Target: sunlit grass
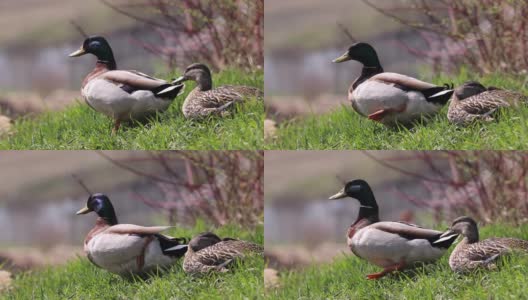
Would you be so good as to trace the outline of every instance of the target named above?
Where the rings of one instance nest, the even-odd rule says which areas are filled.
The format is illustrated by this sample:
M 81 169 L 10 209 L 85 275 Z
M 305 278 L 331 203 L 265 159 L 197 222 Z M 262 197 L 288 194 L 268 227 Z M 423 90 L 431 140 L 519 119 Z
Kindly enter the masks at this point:
M 397 274 L 392 274 L 376 281 L 366 280 L 365 275 L 381 271 L 379 268 L 350 254 L 344 255 L 336 259 L 333 263 L 321 266 L 310 267 L 304 270 L 281 273 L 281 288 L 268 293 L 271 299 L 525 299 L 528 282 L 528 255 L 518 255 L 507 257 L 501 261 L 499 270 L 491 272 L 479 271 L 466 276 L 453 273 L 449 267 L 448 262 L 449 252 L 436 263 L 423 266 Z M 481 231 L 481 237 L 506 236 L 528 239 L 528 225 L 514 228 L 501 225 L 486 226 Z
M 96 267 L 85 258 L 79 258 L 61 267 L 52 267 L 42 270 L 18 275 L 14 280 L 12 289 L 4 295 L 0 295 L 1 299 L 226 299 L 226 294 L 231 299 L 263 299 L 263 280 L 262 276 L 264 263 L 262 256 L 252 256 L 238 264 L 232 272 L 218 274 L 212 274 L 199 278 L 188 276 L 182 270 L 181 261 L 177 263 L 168 272 L 143 280 L 138 278 L 131 280 L 127 280 Z M 230 236 L 263 244 L 263 227 L 259 226 L 255 231 L 249 231 L 241 228 L 236 225 L 229 225 L 213 230 L 221 236 Z M 194 229 L 179 229 L 169 232 L 172 236 L 191 236 L 210 229 L 201 222 Z
M 106 150 L 123 149 L 150 149 L 154 150 L 177 149 L 209 150 L 220 149 L 261 149 L 263 145 L 263 128 L 264 110 L 262 101 L 250 100 L 246 103 L 238 105 L 234 113 L 224 118 L 214 117 L 204 121 L 191 121 L 184 119 L 181 109 L 182 104 L 186 96 L 196 84 L 188 81 L 185 93 L 177 97 L 166 112 L 159 114 L 146 124 L 134 124 L 130 126 L 123 126 L 117 135 L 111 135 L 113 120 L 91 109 L 82 101 L 61 112 L 49 112 L 37 117 L 17 120 L 14 126 L 14 134 L 8 138 L 0 141 L 0 149 L 62 149 L 66 150 L 85 149 L 102 149 Z M 215 85 L 231 84 L 238 85 L 248 85 L 263 88 L 263 71 L 258 71 L 250 74 L 235 70 L 227 70 L 213 77 Z M 166 79 L 174 78 L 178 74 L 173 74 Z
M 367 149 L 371 150 L 382 149 L 407 149 L 426 150 L 447 149 L 462 150 L 485 149 L 528 149 L 528 107 L 507 110 L 503 110 L 495 122 L 487 123 L 477 123 L 465 128 L 461 128 L 449 123 L 447 119 L 447 106 L 437 115 L 427 122 L 423 121 L 410 128 L 389 128 L 360 116 L 348 105 L 337 108 L 333 112 L 322 115 L 314 115 L 289 123 L 282 124 L 278 131 L 278 137 L 267 144 L 265 149 Z M 528 87 L 525 79 L 495 74 L 477 79 L 487 86 L 494 86 L 518 91 L 528 95 Z M 456 85 L 475 78 L 463 70 L 457 78 L 441 76 L 434 81 L 440 84 L 452 82 Z

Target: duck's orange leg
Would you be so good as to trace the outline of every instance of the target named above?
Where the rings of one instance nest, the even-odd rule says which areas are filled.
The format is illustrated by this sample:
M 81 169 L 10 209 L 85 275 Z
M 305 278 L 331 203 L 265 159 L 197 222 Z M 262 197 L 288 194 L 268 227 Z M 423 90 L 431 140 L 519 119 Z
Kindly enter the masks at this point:
M 401 262 L 400 263 L 384 268 L 382 272 L 370 274 L 367 275 L 367 279 L 372 280 L 381 278 L 389 273 L 393 272 L 394 271 L 398 271 L 402 269 L 406 266 L 405 263 Z
M 136 257 L 136 262 L 138 270 L 142 270 L 145 264 L 145 254 L 147 247 L 154 239 L 154 237 L 152 236 L 147 236 L 145 240 L 145 242 L 141 250 L 140 255 Z
M 393 108 L 387 108 L 381 109 L 373 113 L 368 115 L 368 119 L 379 122 L 382 122 L 383 118 L 392 113 L 399 113 L 404 112 L 406 108 L 406 104 L 401 105 L 401 106 Z
M 384 117 L 391 111 L 386 109 L 382 109 L 368 115 L 368 119 L 379 122 L 381 122 Z
M 112 135 L 118 134 L 117 133 L 120 127 L 121 121 L 120 119 L 116 119 L 114 125 L 113 129 L 112 130 Z

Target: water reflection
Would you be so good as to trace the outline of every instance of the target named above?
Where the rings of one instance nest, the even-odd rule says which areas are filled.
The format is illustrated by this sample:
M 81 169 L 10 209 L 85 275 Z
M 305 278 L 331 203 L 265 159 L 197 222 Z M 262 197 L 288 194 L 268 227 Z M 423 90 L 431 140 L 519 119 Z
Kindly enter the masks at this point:
M 301 49 L 286 49 L 267 51 L 265 58 L 265 72 L 266 92 L 270 95 L 304 95 L 307 90 L 322 93 L 343 93 L 348 89 L 350 82 L 359 75 L 361 68 L 359 63 L 332 64 L 332 60 L 343 53 L 351 42 L 339 47 L 333 47 L 309 51 Z M 384 34 L 368 40 L 376 49 L 385 71 L 402 73 L 411 76 L 417 76 L 419 63 L 416 57 L 410 54 L 400 43 L 423 49 L 424 45 L 420 42 L 420 38 L 411 32 L 395 32 Z
M 96 215 L 92 214 L 78 216 L 74 213 L 86 204 L 87 196 L 82 196 L 77 198 L 68 198 L 40 203 L 36 202 L 15 204 L 11 203 L 0 206 L 0 229 L 0 240 L 2 245 L 9 246 L 49 246 L 55 243 L 62 244 L 82 245 L 85 235 L 94 226 Z M 114 206 L 120 223 L 131 223 L 145 225 L 159 225 L 162 220 L 158 212 L 132 197 L 131 187 L 127 185 L 113 190 L 104 191 L 110 198 Z M 141 190 L 141 195 L 158 199 L 162 199 L 157 188 L 144 182 L 133 182 L 134 189 Z
M 93 67 L 95 62 L 95 57 L 69 58 L 68 54 L 79 48 L 84 38 L 80 36 L 78 40 L 45 47 L 33 47 L 29 45 L 4 49 L 0 49 L 0 71 L 0 90 L 34 91 L 44 93 L 57 89 L 79 90 L 81 81 Z M 168 71 L 162 67 L 158 71 L 157 67 L 163 66 L 161 59 L 144 49 L 132 40 L 146 40 L 152 42 L 159 42 L 159 38 L 148 31 L 135 29 L 105 35 L 112 47 L 119 67 L 126 69 L 136 69 L 149 74 L 159 71 Z

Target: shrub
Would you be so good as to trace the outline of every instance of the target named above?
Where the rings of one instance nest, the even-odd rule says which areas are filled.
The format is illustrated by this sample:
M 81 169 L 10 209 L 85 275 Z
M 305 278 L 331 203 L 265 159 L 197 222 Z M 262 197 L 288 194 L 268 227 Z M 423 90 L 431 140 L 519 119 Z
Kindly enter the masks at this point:
M 116 11 L 132 18 L 146 25 L 156 32 L 161 40 L 160 44 L 143 41 L 137 41 L 147 50 L 164 58 L 171 67 L 184 67 L 193 62 L 199 62 L 206 63 L 216 69 L 222 69 L 228 66 L 250 69 L 263 66 L 264 0 L 181 0 L 177 1 L 169 0 L 139 0 L 114 3 L 115 1 L 101 0 L 107 5 Z
M 100 154 L 116 165 L 135 174 L 150 180 L 158 186 L 163 196 L 163 200 L 155 200 L 135 192 L 135 198 L 149 206 L 163 212 L 171 224 L 178 222 L 192 224 L 197 218 L 204 219 L 209 223 L 219 226 L 233 223 L 252 227 L 258 224 L 263 214 L 263 178 L 264 164 L 262 151 L 162 151 L 160 152 L 140 152 L 132 158 L 114 159 L 100 151 Z M 158 171 L 153 172 L 137 167 L 145 162 L 153 164 Z
M 528 14 L 528 2 L 523 0 L 403 0 L 393 1 L 389 4 L 378 5 L 372 0 L 363 0 L 363 2 L 396 21 L 420 32 L 423 39 L 428 46 L 427 51 L 401 44 L 412 53 L 420 57 L 429 59 L 434 65 L 436 70 L 450 72 L 458 70 L 461 65 L 469 66 L 473 70 L 482 73 L 502 72 L 507 73 L 524 74 L 528 68 L 528 59 L 526 55 L 528 48 L 528 22 L 526 18 Z
M 473 217 L 484 223 L 503 222 L 514 224 L 520 224 L 528 222 L 528 190 L 526 177 L 528 170 L 528 153 L 520 151 L 435 151 L 409 152 L 405 154 L 381 159 L 367 152 L 366 153 L 371 158 L 389 168 L 416 179 L 431 195 L 427 198 L 418 198 L 401 191 L 398 192 L 402 198 L 421 208 L 425 208 L 434 214 L 436 221 L 451 220 L 459 216 L 468 215 Z M 418 173 L 412 172 L 400 167 L 400 164 L 414 160 L 420 162 L 425 166 L 425 170 Z

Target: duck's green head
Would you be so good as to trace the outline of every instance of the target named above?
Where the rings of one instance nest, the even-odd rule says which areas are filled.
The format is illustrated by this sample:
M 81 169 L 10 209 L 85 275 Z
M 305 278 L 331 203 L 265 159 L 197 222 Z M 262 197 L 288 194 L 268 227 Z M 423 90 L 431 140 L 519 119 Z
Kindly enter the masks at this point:
M 380 63 L 377 54 L 375 50 L 369 43 L 359 42 L 349 47 L 349 49 L 341 56 L 337 58 L 332 61 L 334 63 L 339 63 L 351 60 L 355 60 L 363 64 L 365 67 L 376 68 L 380 67 Z
M 205 233 L 201 233 L 195 237 L 192 238 L 189 242 L 188 247 L 189 247 L 195 252 L 205 248 L 213 245 L 221 241 L 222 241 L 217 235 L 211 232 L 203 232 Z
M 199 63 L 195 63 L 187 67 L 183 75 L 172 82 L 172 84 L 179 84 L 184 82 L 188 80 L 192 80 L 198 83 L 202 88 L 202 90 L 207 90 L 212 88 L 211 76 L 211 72 L 209 68 L 204 64 Z
M 468 81 L 463 84 L 455 89 L 454 93 L 458 100 L 462 100 L 467 98 L 481 93 L 486 91 L 488 89 L 478 82 L 474 81 Z
M 105 38 L 100 36 L 93 36 L 95 37 L 90 37 L 85 40 L 80 48 L 69 55 L 71 57 L 78 57 L 87 54 L 92 54 L 96 56 L 99 61 L 107 63 L 115 63 L 113 52 L 109 44 Z
M 360 203 L 360 215 L 363 211 L 367 215 L 373 214 L 371 215 L 377 214 L 378 210 L 378 206 L 374 197 L 374 195 L 368 183 L 364 180 L 360 179 L 356 179 L 348 182 L 345 185 L 339 192 L 329 197 L 329 200 L 333 200 L 340 199 L 347 197 L 351 197 L 357 199 Z
M 86 214 L 92 212 L 94 212 L 112 226 L 118 223 L 113 206 L 109 199 L 106 195 L 99 193 L 95 193 L 97 194 L 93 194 L 88 198 L 86 206 L 78 211 L 77 211 L 76 215 Z

